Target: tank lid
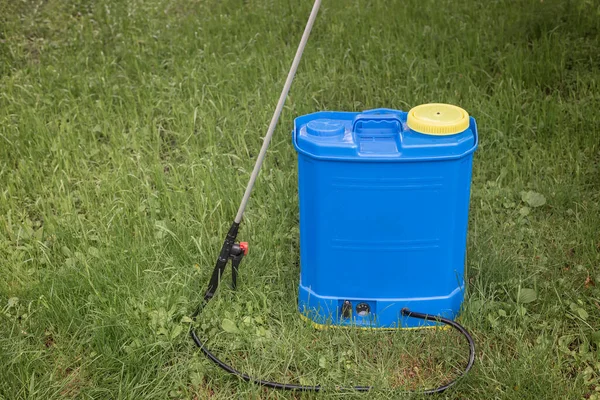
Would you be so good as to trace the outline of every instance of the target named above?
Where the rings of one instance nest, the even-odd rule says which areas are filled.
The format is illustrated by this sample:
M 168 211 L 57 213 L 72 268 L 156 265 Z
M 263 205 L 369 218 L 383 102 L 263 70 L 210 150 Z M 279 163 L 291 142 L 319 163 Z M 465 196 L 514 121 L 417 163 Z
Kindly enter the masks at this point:
M 408 127 L 416 132 L 432 135 L 451 135 L 460 133 L 466 130 L 469 126 L 469 114 L 463 109 L 454 105 L 438 103 L 431 103 L 417 106 L 411 109 L 408 114 L 407 121 Z
M 330 119 L 317 119 L 311 121 L 307 123 L 306 129 L 308 134 L 317 136 L 328 137 L 342 135 L 344 134 L 345 130 L 344 124 L 338 121 Z

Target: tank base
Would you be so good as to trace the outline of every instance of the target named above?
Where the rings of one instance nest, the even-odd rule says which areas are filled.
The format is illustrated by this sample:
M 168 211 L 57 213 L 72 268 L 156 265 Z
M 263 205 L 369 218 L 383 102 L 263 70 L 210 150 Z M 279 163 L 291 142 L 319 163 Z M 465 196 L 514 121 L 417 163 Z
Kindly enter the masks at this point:
M 434 327 L 441 325 L 433 322 L 402 316 L 401 311 L 404 307 L 421 313 L 437 315 L 454 320 L 458 315 L 464 296 L 464 284 L 458 287 L 448 295 L 444 296 L 409 298 L 347 298 L 319 295 L 300 283 L 298 308 L 302 316 L 310 320 L 316 327 L 321 328 L 329 326 L 340 326 L 366 328 L 398 329 Z

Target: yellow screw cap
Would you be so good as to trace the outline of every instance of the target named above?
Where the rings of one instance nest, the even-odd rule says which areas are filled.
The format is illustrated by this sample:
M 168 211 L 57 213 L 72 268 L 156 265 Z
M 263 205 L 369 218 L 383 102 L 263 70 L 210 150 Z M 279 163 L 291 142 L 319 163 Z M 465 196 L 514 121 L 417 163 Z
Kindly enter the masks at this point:
M 460 133 L 469 128 L 469 114 L 463 109 L 453 105 L 438 103 L 431 103 L 417 106 L 411 109 L 408 114 L 407 124 L 410 129 L 423 134 L 436 135 L 450 135 Z

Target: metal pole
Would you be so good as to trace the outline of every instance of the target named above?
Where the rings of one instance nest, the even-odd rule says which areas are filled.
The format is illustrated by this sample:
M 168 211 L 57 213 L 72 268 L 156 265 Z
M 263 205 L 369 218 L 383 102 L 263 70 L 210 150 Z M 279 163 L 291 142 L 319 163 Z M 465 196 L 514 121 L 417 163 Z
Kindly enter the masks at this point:
M 257 177 L 259 173 L 272 137 L 287 97 L 287 96 L 307 42 L 322 0 L 315 0 L 314 4 L 294 58 L 278 102 L 259 153 L 239 207 L 234 221 L 238 224 L 240 223 Z

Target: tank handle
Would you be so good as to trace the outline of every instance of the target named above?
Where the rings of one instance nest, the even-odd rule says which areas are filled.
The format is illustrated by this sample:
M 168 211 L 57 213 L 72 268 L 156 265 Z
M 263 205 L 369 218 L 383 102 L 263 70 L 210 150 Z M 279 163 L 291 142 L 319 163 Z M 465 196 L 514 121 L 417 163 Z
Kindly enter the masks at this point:
M 356 116 L 353 122 L 352 131 L 355 132 L 358 126 L 358 124 L 369 121 L 378 122 L 396 122 L 397 133 L 402 130 L 402 122 L 398 115 L 390 113 L 386 114 L 375 114 L 363 113 Z

